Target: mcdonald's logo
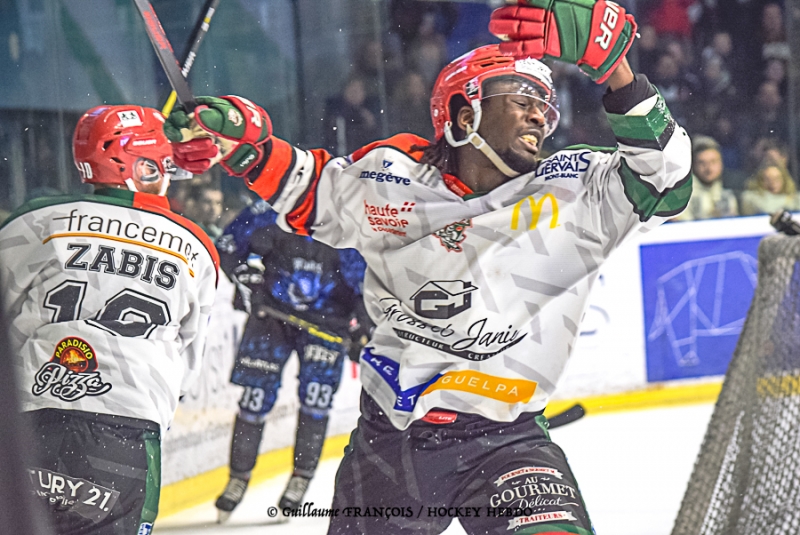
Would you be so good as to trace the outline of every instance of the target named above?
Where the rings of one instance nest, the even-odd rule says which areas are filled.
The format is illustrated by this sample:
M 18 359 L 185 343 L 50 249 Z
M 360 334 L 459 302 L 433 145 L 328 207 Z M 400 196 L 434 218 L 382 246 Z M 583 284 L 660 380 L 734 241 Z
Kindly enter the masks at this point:
M 544 202 L 549 199 L 552 213 L 550 224 L 550 228 L 555 228 L 558 224 L 558 212 L 559 214 L 558 201 L 552 193 L 546 193 L 537 202 L 533 196 L 529 196 L 516 203 L 512 211 L 511 230 L 518 230 L 520 215 L 523 205 L 527 202 L 531 211 L 531 219 L 528 229 L 532 230 L 536 229 L 541 213 Z

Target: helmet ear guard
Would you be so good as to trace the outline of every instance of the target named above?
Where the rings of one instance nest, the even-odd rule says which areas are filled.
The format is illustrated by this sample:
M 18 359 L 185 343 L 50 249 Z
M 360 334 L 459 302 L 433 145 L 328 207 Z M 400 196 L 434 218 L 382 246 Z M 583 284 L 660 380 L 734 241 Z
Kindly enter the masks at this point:
M 446 121 L 444 125 L 444 135 L 447 141 L 451 146 L 456 147 L 464 146 L 468 144 L 472 144 L 477 149 L 484 153 L 502 173 L 510 178 L 518 177 L 520 173 L 514 170 L 506 164 L 494 150 L 477 132 L 482 116 L 482 108 L 479 100 L 472 100 L 472 106 L 474 113 L 473 125 L 467 125 L 466 130 L 467 136 L 462 140 L 456 141 L 452 133 L 452 122 Z

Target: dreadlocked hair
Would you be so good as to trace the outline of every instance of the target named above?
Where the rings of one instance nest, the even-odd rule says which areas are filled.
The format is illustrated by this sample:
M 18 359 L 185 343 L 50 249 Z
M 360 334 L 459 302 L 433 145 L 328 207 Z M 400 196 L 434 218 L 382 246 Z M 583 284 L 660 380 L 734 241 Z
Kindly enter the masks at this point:
M 423 155 L 420 162 L 424 164 L 428 164 L 439 169 L 442 174 L 458 175 L 456 153 L 455 148 L 450 145 L 443 135 L 439 140 L 428 146 L 415 146 L 410 149 L 413 151 L 422 151 Z M 460 94 L 455 94 L 451 99 L 449 105 L 451 117 L 456 118 L 459 109 L 465 106 L 470 106 L 466 99 Z M 459 127 L 454 120 L 451 126 L 455 139 L 462 139 L 466 136 L 466 132 Z
M 443 174 L 457 175 L 457 163 L 454 149 L 447 141 L 444 136 L 434 143 L 426 146 L 420 146 L 416 145 L 411 148 L 411 151 L 421 151 L 423 154 L 419 163 L 430 165 L 437 168 Z

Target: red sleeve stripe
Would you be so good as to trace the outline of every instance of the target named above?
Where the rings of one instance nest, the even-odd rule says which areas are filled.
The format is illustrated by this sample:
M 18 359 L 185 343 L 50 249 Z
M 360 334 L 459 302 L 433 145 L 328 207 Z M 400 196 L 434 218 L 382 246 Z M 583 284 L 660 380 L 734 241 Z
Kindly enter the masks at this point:
M 355 162 L 363 158 L 366 154 L 375 149 L 381 147 L 391 147 L 397 149 L 406 154 L 414 160 L 419 161 L 423 155 L 421 150 L 412 151 L 413 146 L 424 147 L 428 146 L 430 142 L 420 137 L 413 134 L 398 134 L 385 140 L 376 141 L 357 150 L 351 155 L 350 159 Z
M 290 227 L 294 229 L 297 234 L 307 236 L 311 234 L 311 226 L 315 220 L 316 210 L 316 191 L 321 175 L 323 167 L 331 160 L 331 157 L 326 151 L 319 149 L 308 151 L 314 156 L 315 160 L 314 178 L 304 194 L 299 199 L 292 211 L 287 214 L 286 220 Z
M 255 180 L 248 184 L 248 187 L 262 198 L 268 202 L 274 201 L 273 197 L 279 194 L 281 190 L 281 186 L 285 181 L 295 164 L 295 156 L 293 147 L 287 142 L 275 137 L 271 138 L 271 150 L 267 157 L 267 160 L 261 172 Z

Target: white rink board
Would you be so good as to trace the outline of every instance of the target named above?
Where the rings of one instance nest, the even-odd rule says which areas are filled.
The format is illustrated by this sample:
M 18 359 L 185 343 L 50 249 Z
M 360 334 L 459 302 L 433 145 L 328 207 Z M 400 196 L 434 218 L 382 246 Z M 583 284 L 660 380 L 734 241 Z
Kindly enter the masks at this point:
M 638 390 L 647 387 L 645 352 L 645 334 L 639 245 L 758 236 L 773 233 L 766 216 L 666 224 L 649 233 L 637 235 L 613 254 L 603 266 L 581 328 L 581 336 L 553 399 L 566 399 Z M 212 315 L 202 375 L 181 403 L 171 428 L 164 436 L 162 485 L 168 485 L 227 464 L 233 421 L 242 389 L 229 384 L 228 380 L 247 315 L 232 309 L 233 285 L 221 274 L 218 294 Z M 297 358 L 291 358 L 284 371 L 283 383 L 276 405 L 268 418 L 261 447 L 262 452 L 293 445 L 297 410 Z M 358 415 L 359 382 L 354 376 L 353 366 L 347 360 L 341 386 L 335 398 L 329 431 L 330 436 L 348 433 L 355 425 Z
M 581 325 L 581 336 L 552 399 L 565 399 L 638 390 L 649 386 L 646 375 L 645 346 L 645 329 L 640 258 L 640 246 L 644 245 L 763 236 L 776 232 L 769 224 L 769 215 L 711 220 L 668 223 L 648 233 L 638 234 L 612 254 L 600 270 L 600 276 L 590 297 L 589 306 Z

